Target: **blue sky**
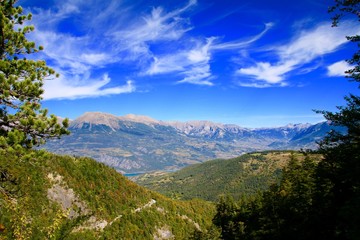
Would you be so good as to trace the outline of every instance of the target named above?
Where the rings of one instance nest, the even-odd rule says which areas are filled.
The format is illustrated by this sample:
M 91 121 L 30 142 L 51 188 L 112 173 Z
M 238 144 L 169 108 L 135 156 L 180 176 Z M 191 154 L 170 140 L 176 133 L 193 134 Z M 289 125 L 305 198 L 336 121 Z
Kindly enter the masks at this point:
M 28 36 L 37 43 L 44 46 L 45 50 L 34 57 L 44 60 L 60 74 L 59 78 L 46 81 L 43 105 L 56 115 L 73 119 L 86 112 L 97 111 L 120 115 L 132 114 L 146 115 L 159 120 L 207 120 L 225 123 L 233 123 L 246 127 L 262 127 L 281 126 L 290 123 L 316 123 L 323 120 L 322 116 L 314 113 L 312 109 L 335 110 L 335 106 L 344 104 L 343 97 L 357 88 L 357 84 L 348 82 L 344 77 L 344 71 L 350 67 L 342 60 L 350 58 L 356 47 L 346 41 L 345 35 L 360 33 L 359 22 L 345 20 L 336 28 L 331 28 L 331 21 L 326 9 L 333 4 L 332 0 L 305 0 L 292 2 L 281 0 L 254 0 L 250 1 L 232 0 L 192 0 L 186 1 L 146 0 L 66 0 L 60 1 L 20 0 L 19 4 L 34 15 L 31 23 L 37 29 Z

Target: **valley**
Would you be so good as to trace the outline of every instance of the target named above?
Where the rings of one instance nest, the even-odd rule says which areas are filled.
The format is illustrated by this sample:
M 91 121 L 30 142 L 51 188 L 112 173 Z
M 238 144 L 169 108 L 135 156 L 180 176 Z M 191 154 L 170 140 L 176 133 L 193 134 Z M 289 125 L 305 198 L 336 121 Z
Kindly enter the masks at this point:
M 320 140 L 328 132 L 333 128 L 326 122 L 315 124 L 291 124 L 282 127 L 250 129 L 231 124 L 224 124 L 205 121 L 177 122 L 167 122 L 156 120 L 146 116 L 139 116 L 130 114 L 125 116 L 115 116 L 110 114 L 95 112 L 89 112 L 70 122 L 70 128 L 71 134 L 58 139 L 48 141 L 44 148 L 58 154 L 76 156 L 87 156 L 114 168 L 121 173 L 141 173 L 161 170 L 172 171 L 180 169 L 186 166 L 207 161 L 213 159 L 227 159 L 236 157 L 249 152 L 269 150 L 288 150 L 313 149 L 317 147 L 316 141 Z M 337 126 L 337 130 L 344 131 Z

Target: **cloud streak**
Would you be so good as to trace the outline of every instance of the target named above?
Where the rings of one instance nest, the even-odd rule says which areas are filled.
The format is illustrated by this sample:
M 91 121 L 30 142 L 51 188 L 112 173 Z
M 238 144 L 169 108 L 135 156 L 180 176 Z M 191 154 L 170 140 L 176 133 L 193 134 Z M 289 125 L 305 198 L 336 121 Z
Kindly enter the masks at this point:
M 274 25 L 271 23 L 267 23 L 264 30 L 260 33 L 248 39 L 219 43 L 217 37 L 210 37 L 202 41 L 198 41 L 189 49 L 158 57 L 154 57 L 153 61 L 146 73 L 150 75 L 170 73 L 175 72 L 184 77 L 176 82 L 179 84 L 184 83 L 199 85 L 214 86 L 213 80 L 217 78 L 212 74 L 210 62 L 212 59 L 212 55 L 217 52 L 222 51 L 240 50 L 250 45 L 261 38 Z
M 73 98 L 91 96 L 103 96 L 107 94 L 115 94 L 112 88 L 107 88 L 103 80 L 93 80 L 86 82 L 92 74 L 101 72 L 108 66 L 113 64 L 132 65 L 135 70 L 128 73 L 127 78 L 148 77 L 156 75 L 173 74 L 171 79 L 178 84 L 188 84 L 214 86 L 213 82 L 216 77 L 211 70 L 211 62 L 215 53 L 221 51 L 228 51 L 242 49 L 260 39 L 274 25 L 267 22 L 263 31 L 256 35 L 244 40 L 237 40 L 226 42 L 221 42 L 219 37 L 193 37 L 185 34 L 194 28 L 187 15 L 197 4 L 197 0 L 190 0 L 185 5 L 167 12 L 162 6 L 154 6 L 148 13 L 136 14 L 135 18 L 132 6 L 113 0 L 101 5 L 96 1 L 89 2 L 82 0 L 71 1 L 65 0 L 57 3 L 50 9 L 34 9 L 34 20 L 37 30 L 31 37 L 36 42 L 45 46 L 44 56 L 58 72 L 64 74 L 56 87 L 67 89 L 67 91 L 61 91 L 64 95 L 55 94 L 52 87 L 55 83 L 45 84 L 45 99 Z M 82 78 L 82 86 L 76 86 L 80 92 L 93 90 L 93 94 L 77 94 L 69 89 L 74 89 L 73 82 L 77 82 L 78 78 Z M 73 31 L 69 32 L 60 29 L 63 22 L 67 23 Z M 173 48 L 174 44 L 179 44 L 180 48 L 168 55 L 169 49 Z M 119 85 L 119 89 L 123 89 L 123 85 Z M 120 94 L 124 91 L 114 91 Z M 101 92 L 97 86 L 101 86 Z
M 255 36 L 250 38 L 250 39 L 244 41 L 242 40 L 232 41 L 223 43 L 215 44 L 212 46 L 211 47 L 212 50 L 228 50 L 239 49 L 244 48 L 255 42 L 265 35 L 274 25 L 274 23 L 270 22 L 265 24 L 265 28 L 262 32 Z
M 154 57 L 153 63 L 151 64 L 149 69 L 144 73 L 150 75 L 170 73 L 175 72 L 183 78 L 176 83 L 187 83 L 199 85 L 204 85 L 211 86 L 214 84 L 210 81 L 213 77 L 211 73 L 210 66 L 209 62 L 211 58 L 211 54 L 209 50 L 214 38 L 209 38 L 203 43 L 198 42 L 190 49 L 173 54 L 166 55 L 158 57 Z
M 302 31 L 291 41 L 284 45 L 271 48 L 269 53 L 273 59 L 279 59 L 276 61 L 258 61 L 252 66 L 239 68 L 236 73 L 239 76 L 248 77 L 247 81 L 242 81 L 238 84 L 242 86 L 250 86 L 257 87 L 261 86 L 265 87 L 272 86 L 286 86 L 287 84 L 288 75 L 301 73 L 301 68 L 305 65 L 310 63 L 314 60 L 327 54 L 337 51 L 339 47 L 348 42 L 345 37 L 355 30 L 356 32 L 360 32 L 360 27 L 351 22 L 347 22 L 340 28 L 331 28 L 328 23 L 322 23 L 312 29 Z
M 197 4 L 197 0 L 191 0 L 183 7 L 167 12 L 161 7 L 153 7 L 150 13 L 135 18 L 131 11 L 131 6 L 122 5 L 119 1 L 112 1 L 96 6 L 99 2 L 93 1 L 89 3 L 83 0 L 69 1 L 56 2 L 57 5 L 50 9 L 34 9 L 34 23 L 37 29 L 31 36 L 34 41 L 46 47 L 42 56 L 49 61 L 56 70 L 65 75 L 57 82 L 45 84 L 45 92 L 44 99 L 74 98 L 92 96 L 101 96 L 109 94 L 119 94 L 133 91 L 132 84 L 127 84 L 125 88 L 121 85 L 117 88 L 106 88 L 107 82 L 103 80 L 93 80 L 87 83 L 87 75 L 101 70 L 111 64 L 130 64 L 138 66 L 140 72 L 150 60 L 156 60 L 156 53 L 149 49 L 154 44 L 170 42 L 179 40 L 184 34 L 192 28 L 188 19 L 180 16 Z M 77 18 L 81 26 L 76 22 L 66 23 L 73 28 L 71 33 L 67 33 L 59 29 L 63 21 L 68 21 Z M 82 86 L 72 86 L 73 80 L 79 78 L 84 78 Z M 161 68 L 169 69 L 170 65 L 161 67 L 161 61 L 159 57 L 159 70 L 154 70 L 153 73 L 162 72 Z M 66 91 L 60 91 L 63 97 L 53 91 L 54 87 L 66 89 Z M 82 94 L 78 94 L 70 89 L 76 89 Z M 94 10 L 101 9 L 100 13 Z
M 345 72 L 350 69 L 353 68 L 345 61 L 341 61 L 334 63 L 328 66 L 327 69 L 328 70 L 327 74 L 329 77 L 346 76 Z
M 111 81 L 111 80 L 106 73 L 101 79 L 94 80 L 90 79 L 72 79 L 70 81 L 63 77 L 59 79 L 49 80 L 45 82 L 45 88 L 46 90 L 43 96 L 43 100 L 66 99 L 77 99 L 103 96 L 119 94 L 130 93 L 134 92 L 137 89 L 134 85 L 133 81 L 127 81 L 125 85 L 113 87 L 106 87 Z
M 190 0 L 182 5 L 171 9 L 166 9 L 161 6 L 155 6 L 137 12 L 138 3 L 113 0 L 104 2 L 92 0 L 65 0 L 54 2 L 55 5 L 48 9 L 34 8 L 29 10 L 34 11 L 34 24 L 37 30 L 30 35 L 34 41 L 44 46 L 45 50 L 40 57 L 44 58 L 62 76 L 59 80 L 50 81 L 44 85 L 45 91 L 44 99 L 71 99 L 119 94 L 134 92 L 143 79 L 150 80 L 155 76 L 165 78 L 175 84 L 189 84 L 207 86 L 215 86 L 222 83 L 215 83 L 221 74 L 213 70 L 219 55 L 231 56 L 226 60 L 230 62 L 241 52 L 252 51 L 260 55 L 255 58 L 245 57 L 242 63 L 237 62 L 237 67 L 230 69 L 228 75 L 240 79 L 239 85 L 249 87 L 287 86 L 289 77 L 295 74 L 303 74 L 307 71 L 312 71 L 319 66 L 313 66 L 312 61 L 334 51 L 348 41 L 343 37 L 355 29 L 360 30 L 358 26 L 347 22 L 340 28 L 331 29 L 328 23 L 319 24 L 315 28 L 299 31 L 288 43 L 267 48 L 250 48 L 261 39 L 265 38 L 274 27 L 274 23 L 264 23 L 264 29 L 253 35 L 225 42 L 224 37 L 193 34 L 197 27 L 191 22 L 190 15 L 199 3 L 195 0 Z M 328 76 L 335 76 L 341 67 L 340 63 L 329 67 Z M 117 69 L 123 74 L 115 74 L 122 77 L 110 78 L 114 71 L 108 69 Z M 103 78 L 93 77 L 103 75 Z

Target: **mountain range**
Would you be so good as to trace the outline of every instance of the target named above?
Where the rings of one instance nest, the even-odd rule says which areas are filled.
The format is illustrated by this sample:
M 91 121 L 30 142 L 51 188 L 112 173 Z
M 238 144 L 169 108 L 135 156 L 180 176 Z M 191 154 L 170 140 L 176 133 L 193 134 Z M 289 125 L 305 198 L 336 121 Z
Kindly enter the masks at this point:
M 71 134 L 58 139 L 48 141 L 45 147 L 49 151 L 62 154 L 91 157 L 112 167 L 123 173 L 136 173 L 160 170 L 173 171 L 188 165 L 218 158 L 233 158 L 248 152 L 268 150 L 284 150 L 315 149 L 317 146 L 316 142 L 322 139 L 333 127 L 327 121 L 316 124 L 290 124 L 282 127 L 250 129 L 231 124 L 216 123 L 208 121 L 170 122 L 156 120 L 149 117 L 130 114 L 125 116 L 115 116 L 107 113 L 89 112 L 71 121 L 69 128 Z M 345 129 L 336 128 L 341 132 Z

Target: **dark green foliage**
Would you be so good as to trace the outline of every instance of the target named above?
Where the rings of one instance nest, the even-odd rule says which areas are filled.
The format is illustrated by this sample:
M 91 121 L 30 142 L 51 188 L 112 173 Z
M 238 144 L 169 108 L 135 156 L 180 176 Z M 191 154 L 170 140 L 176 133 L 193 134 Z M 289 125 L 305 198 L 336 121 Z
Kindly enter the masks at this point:
M 256 192 L 267 190 L 271 184 L 278 181 L 281 175 L 281 170 L 289 160 L 291 155 L 297 156 L 301 159 L 305 159 L 303 155 L 297 152 L 287 151 L 270 151 L 268 152 L 260 152 L 243 155 L 237 158 L 226 160 L 214 160 L 203 163 L 190 166 L 173 173 L 159 173 L 147 174 L 133 178 L 137 183 L 148 188 L 159 192 L 173 198 L 188 199 L 199 198 L 211 201 L 216 201 L 221 194 L 229 194 L 237 200 L 244 196 L 250 196 L 258 193 Z M 313 155 L 313 157 L 319 158 L 321 155 Z
M 44 79 L 54 74 L 54 70 L 46 66 L 45 61 L 28 60 L 26 55 L 35 53 L 43 49 L 40 47 L 36 47 L 34 42 L 31 42 L 26 39 L 26 34 L 34 30 L 34 26 L 24 25 L 24 22 L 31 19 L 31 14 L 23 15 L 21 6 L 14 7 L 16 0 L 4 0 L 0 2 L 0 148 L 13 147 L 17 149 L 24 147 L 31 148 L 32 146 L 44 143 L 46 138 L 60 137 L 58 136 L 68 133 L 66 129 L 68 122 L 66 118 L 62 124 L 57 123 L 57 118 L 53 115 L 47 117 L 47 110 L 41 108 L 41 102 L 43 90 L 42 88 Z
M 217 213 L 214 218 L 213 221 L 215 225 L 221 228 L 221 238 L 226 239 L 236 239 L 238 235 L 238 233 L 242 231 L 242 222 L 238 221 L 237 222 L 237 217 L 239 210 L 239 208 L 232 197 L 227 195 L 226 197 L 222 196 L 219 201 L 217 205 Z
M 293 156 L 284 170 L 280 182 L 271 186 L 269 190 L 251 198 L 243 198 L 238 203 L 228 198 L 220 200 L 217 206 L 217 213 L 213 221 L 217 226 L 221 227 L 223 239 L 359 239 L 360 233 L 358 227 L 360 223 L 359 191 L 360 187 L 359 172 L 360 155 L 358 142 L 339 143 L 333 147 L 333 140 L 330 147 L 326 142 L 333 139 L 335 135 L 330 135 L 322 144 L 320 149 L 324 154 L 324 158 L 320 161 L 312 159 L 311 155 L 307 155 L 304 160 L 300 162 Z
M 259 195 L 254 199 L 247 199 L 239 203 L 220 200 L 214 222 L 217 226 L 221 227 L 223 239 L 359 239 L 360 235 L 360 189 L 360 150 L 359 137 L 360 129 L 359 98 L 351 94 L 347 99 L 348 105 L 344 107 L 339 107 L 340 112 L 334 113 L 323 111 L 324 116 L 335 125 L 346 127 L 347 133 L 332 132 L 319 144 L 319 152 L 324 156 L 320 162 L 311 158 L 312 155 L 307 155 L 301 163 L 293 155 L 287 166 L 283 171 L 282 177 L 280 182 L 271 186 L 269 190 Z
M 324 155 L 325 159 L 319 165 L 317 171 L 317 192 L 316 199 L 319 205 L 317 214 L 320 222 L 319 232 L 327 235 L 329 239 L 357 239 L 360 235 L 360 231 L 358 227 L 360 224 L 360 220 L 359 216 L 360 212 L 360 142 L 360 98 L 351 94 L 347 99 L 347 106 L 343 107 L 339 107 L 340 112 L 336 113 L 323 111 L 324 116 L 335 125 L 346 126 L 348 130 L 346 135 L 337 132 L 333 132 L 326 137 L 320 144 L 320 150 Z
M 288 165 L 283 171 L 283 176 L 279 184 L 272 185 L 269 190 L 249 198 L 244 198 L 236 203 L 230 198 L 221 199 L 217 205 L 217 213 L 213 221 L 216 225 L 222 228 L 222 239 L 306 239 L 312 237 L 308 230 L 308 221 L 312 213 L 311 209 L 312 203 L 312 192 L 314 188 L 314 175 L 316 164 L 311 158 L 307 157 L 301 163 L 293 156 Z

